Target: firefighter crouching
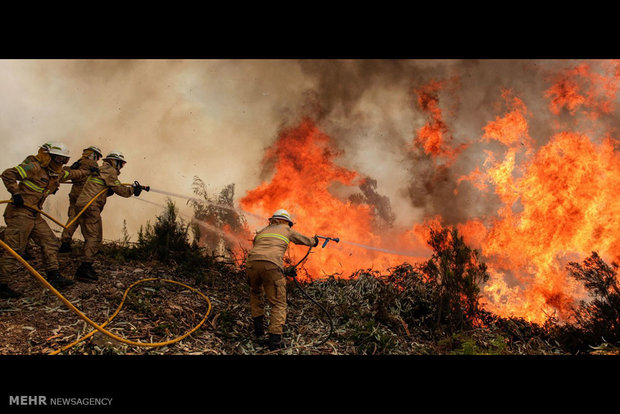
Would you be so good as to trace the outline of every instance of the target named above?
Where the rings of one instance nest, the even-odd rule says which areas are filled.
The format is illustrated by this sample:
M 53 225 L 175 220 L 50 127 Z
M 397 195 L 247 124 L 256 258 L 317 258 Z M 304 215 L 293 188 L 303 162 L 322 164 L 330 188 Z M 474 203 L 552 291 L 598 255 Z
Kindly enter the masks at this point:
M 80 281 L 98 281 L 98 275 L 92 266 L 95 254 L 99 251 L 103 236 L 101 213 L 109 196 L 116 194 L 126 198 L 132 195 L 139 196 L 142 190 L 141 186 L 137 183 L 131 186 L 123 186 L 118 179 L 121 170 L 126 163 L 124 156 L 121 152 L 113 151 L 104 158 L 98 173 L 93 174 L 88 177 L 78 198 L 75 205 L 77 212 L 81 211 L 98 193 L 107 188 L 107 192 L 98 197 L 82 214 L 78 220 L 85 241 L 82 253 L 82 261 L 74 277 Z
M 268 328 L 269 338 L 269 349 L 273 350 L 285 347 L 282 340 L 283 326 L 286 320 L 286 281 L 283 271 L 283 258 L 290 242 L 308 246 L 318 246 L 318 237 L 311 238 L 301 234 L 292 229 L 293 223 L 288 212 L 282 209 L 275 212 L 269 220 L 269 225 L 257 232 L 253 242 L 253 247 L 248 254 L 246 262 L 247 275 L 250 286 L 250 305 L 254 326 L 254 333 L 259 340 L 264 334 L 264 312 L 263 293 L 271 306 L 271 315 Z
M 103 155 L 100 149 L 95 146 L 91 146 L 83 150 L 82 158 L 71 165 L 70 169 L 75 170 L 82 170 L 90 174 L 98 171 L 98 162 Z M 74 217 L 80 210 L 76 209 L 76 203 L 86 181 L 86 177 L 81 180 L 74 180 L 69 195 L 69 200 L 68 217 Z M 66 253 L 71 252 L 71 244 L 72 238 L 79 225 L 79 220 L 63 230 L 61 237 L 61 245 L 58 253 Z
M 50 142 L 41 146 L 37 155 L 28 156 L 20 165 L 5 170 L 0 176 L 6 188 L 12 196 L 12 203 L 7 204 L 4 214 L 6 225 L 4 237 L 4 242 L 19 254 L 23 254 L 30 238 L 41 247 L 43 256 L 43 264 L 46 271 L 46 279 L 57 289 L 63 288 L 75 282 L 65 278 L 59 272 L 58 252 L 59 246 L 58 240 L 40 213 L 25 207 L 25 203 L 42 210 L 45 201 L 50 194 L 55 194 L 61 181 L 78 180 L 86 176 L 86 172 L 79 170 L 64 170 L 63 165 L 69 161 L 69 152 L 65 144 L 57 142 Z M 21 296 L 21 293 L 14 291 L 8 286 L 9 274 L 18 268 L 18 261 L 7 252 L 3 251 L 0 255 L 0 298 L 13 298 Z

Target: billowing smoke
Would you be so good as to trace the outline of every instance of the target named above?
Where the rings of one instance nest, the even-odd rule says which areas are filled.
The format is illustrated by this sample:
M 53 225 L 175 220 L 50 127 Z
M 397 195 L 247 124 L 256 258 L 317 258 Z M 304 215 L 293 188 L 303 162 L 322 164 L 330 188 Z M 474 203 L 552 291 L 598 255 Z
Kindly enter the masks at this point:
M 537 144 L 547 141 L 557 126 L 545 116 L 550 101 L 543 96 L 557 72 L 575 66 L 575 62 L 553 61 L 358 60 L 7 60 L 0 62 L 0 131 L 4 148 L 0 155 L 0 168 L 13 167 L 48 139 L 67 142 L 75 160 L 85 146 L 98 145 L 105 151 L 122 150 L 129 161 L 120 178 L 126 182 L 136 181 L 173 192 L 191 194 L 192 177 L 199 176 L 213 192 L 235 182 L 238 198 L 269 176 L 269 168 L 262 163 L 265 149 L 272 144 L 282 126 L 298 123 L 301 115 L 311 116 L 343 152 L 338 163 L 369 178 L 373 186 L 359 189 L 356 197 L 364 199 L 370 189 L 391 224 L 407 227 L 439 213 L 449 224 L 493 213 L 500 203 L 492 192 L 482 197 L 466 182 L 457 186 L 458 178 L 469 173 L 486 158 L 482 149 L 492 147 L 494 143 L 478 144 L 485 125 L 503 112 L 502 90 L 510 90 L 538 115 L 531 118 L 528 134 Z M 444 82 L 435 92 L 438 108 L 442 111 L 449 148 L 461 151 L 457 162 L 438 161 L 413 144 L 417 133 L 432 117 L 418 102 L 420 88 L 432 81 Z M 104 214 L 105 238 L 117 239 L 124 219 L 130 234 L 158 212 L 154 206 L 112 196 Z M 68 187 L 49 199 L 47 210 L 62 219 L 66 217 Z M 596 124 L 614 128 L 617 118 L 609 116 Z M 144 195 L 158 202 L 164 197 L 153 193 Z M 9 198 L 5 188 L 1 189 L 2 198 Z M 574 117 L 566 116 L 566 122 L 576 122 Z

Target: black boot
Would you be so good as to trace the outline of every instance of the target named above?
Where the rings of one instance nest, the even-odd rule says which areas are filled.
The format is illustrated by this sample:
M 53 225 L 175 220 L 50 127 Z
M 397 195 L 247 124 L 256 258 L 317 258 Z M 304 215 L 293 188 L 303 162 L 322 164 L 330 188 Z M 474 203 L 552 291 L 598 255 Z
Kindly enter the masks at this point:
M 84 281 L 96 281 L 99 279 L 95 271 L 92 266 L 92 263 L 82 262 L 76 272 L 75 277 L 77 280 Z
M 59 289 L 73 285 L 75 283 L 73 280 L 67 279 L 62 276 L 58 270 L 51 270 L 46 272 L 48 282 L 57 289 Z
M 71 243 L 72 242 L 63 241 L 59 249 L 59 253 L 70 253 L 72 252 Z
M 5 299 L 17 298 L 21 296 L 22 296 L 22 294 L 18 292 L 14 291 L 6 284 L 0 284 L 0 298 Z
M 257 339 L 259 339 L 264 336 L 265 332 L 264 327 L 264 317 L 263 315 L 253 318 L 254 329 L 254 333 Z
M 285 344 L 283 340 L 282 341 L 282 336 L 283 335 L 270 333 L 269 336 L 269 349 L 271 350 L 275 350 L 285 348 Z

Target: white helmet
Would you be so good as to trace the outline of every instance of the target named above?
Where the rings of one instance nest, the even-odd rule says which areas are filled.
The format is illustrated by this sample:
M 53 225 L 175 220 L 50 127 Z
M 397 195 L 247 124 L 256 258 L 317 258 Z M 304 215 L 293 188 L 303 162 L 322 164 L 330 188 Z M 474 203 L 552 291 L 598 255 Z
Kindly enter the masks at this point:
M 290 215 L 287 210 L 281 209 L 280 209 L 275 212 L 274 213 L 270 219 L 281 219 L 287 221 L 292 228 L 293 223 L 294 224 L 290 217 Z
M 104 159 L 116 160 L 124 162 L 126 162 L 126 161 L 123 154 L 119 151 L 113 151 L 109 153 Z
M 64 143 L 58 142 L 48 142 L 43 145 L 42 144 L 42 148 L 47 149 L 50 155 L 57 155 L 65 157 L 70 157 L 68 148 L 67 147 Z

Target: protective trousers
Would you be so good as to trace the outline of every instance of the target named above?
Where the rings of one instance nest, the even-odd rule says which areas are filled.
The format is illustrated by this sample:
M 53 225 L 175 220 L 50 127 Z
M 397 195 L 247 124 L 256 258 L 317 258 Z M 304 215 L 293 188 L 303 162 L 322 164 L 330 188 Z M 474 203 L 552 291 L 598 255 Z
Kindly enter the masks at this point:
M 64 229 L 61 236 L 61 242 L 71 242 L 73 235 L 77 229 L 79 225 L 79 218 L 70 226 Z M 73 218 L 79 211 L 75 205 L 77 199 L 70 198 L 70 201 L 68 211 L 68 215 L 69 219 Z
M 4 234 L 4 242 L 19 254 L 23 256 L 30 237 L 31 239 L 42 248 L 44 271 L 55 270 L 59 270 L 59 265 L 58 258 L 59 242 L 47 223 L 39 213 L 35 216 L 27 215 L 12 215 L 9 217 L 5 216 L 6 228 Z M 3 252 L 0 256 L 0 283 L 7 283 L 9 274 L 15 271 L 20 265 L 18 261 L 7 252 Z
M 94 257 L 99 250 L 102 240 L 103 233 L 102 226 L 101 211 L 95 206 L 91 205 L 78 219 L 81 231 L 85 242 L 84 245 L 82 255 L 82 262 L 91 263 L 94 261 Z M 77 206 L 78 211 L 84 207 L 82 206 Z
M 268 332 L 274 334 L 283 334 L 283 326 L 286 320 L 286 280 L 280 268 L 273 263 L 266 261 L 251 261 L 246 263 L 247 275 L 250 288 L 250 305 L 252 318 L 264 315 L 264 309 L 263 294 L 271 306 L 271 313 Z

